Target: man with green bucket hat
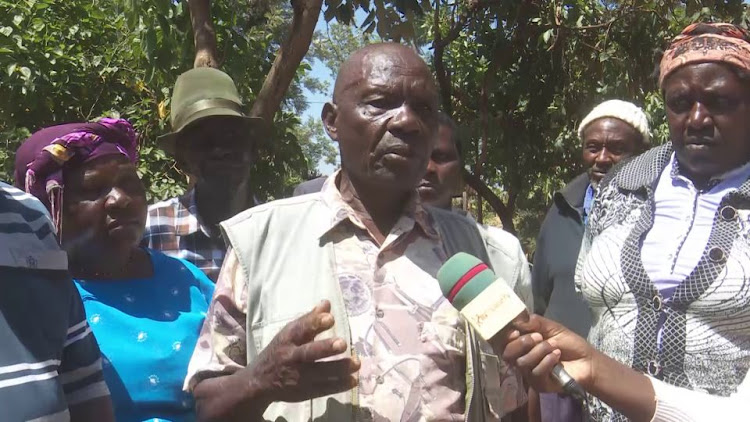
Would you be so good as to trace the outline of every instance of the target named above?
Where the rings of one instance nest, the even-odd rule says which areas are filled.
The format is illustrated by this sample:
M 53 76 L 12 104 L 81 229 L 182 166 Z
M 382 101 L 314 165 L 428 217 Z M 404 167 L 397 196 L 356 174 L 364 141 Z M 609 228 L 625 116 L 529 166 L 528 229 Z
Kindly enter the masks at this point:
M 260 118 L 246 116 L 242 110 L 242 103 L 233 80 L 225 73 L 216 69 L 206 67 L 189 70 L 178 77 L 172 95 L 170 122 L 173 131 L 157 139 L 161 147 L 175 158 L 178 167 L 190 176 L 191 188 L 185 195 L 150 205 L 143 245 L 192 262 L 216 282 L 227 248 L 217 224 L 254 204 L 249 177 L 249 170 L 257 154 L 257 145 L 264 135 L 264 121 Z

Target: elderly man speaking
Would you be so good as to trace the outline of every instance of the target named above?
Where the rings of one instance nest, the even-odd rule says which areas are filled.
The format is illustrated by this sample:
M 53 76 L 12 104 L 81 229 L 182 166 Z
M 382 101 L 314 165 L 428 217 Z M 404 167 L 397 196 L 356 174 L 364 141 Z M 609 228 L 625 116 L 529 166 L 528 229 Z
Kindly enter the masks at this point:
M 531 295 L 528 267 L 518 241 L 506 232 L 494 231 L 491 235 L 481 226 L 457 214 L 422 205 L 416 190 L 429 161 L 438 113 L 437 89 L 426 63 L 410 48 L 397 44 L 372 44 L 357 51 L 340 67 L 332 102 L 326 104 L 321 115 L 328 135 L 339 144 L 342 170 L 329 178 L 320 193 L 271 202 L 244 212 L 222 224 L 231 245 L 202 334 L 192 359 L 186 385 L 196 396 L 198 415 L 201 420 L 346 421 L 496 420 L 525 404 L 526 395 L 514 373 L 501 364 L 489 344 L 479 339 L 441 293 L 435 274 L 448 257 L 461 250 L 475 255 L 488 262 L 499 276 L 530 302 Z

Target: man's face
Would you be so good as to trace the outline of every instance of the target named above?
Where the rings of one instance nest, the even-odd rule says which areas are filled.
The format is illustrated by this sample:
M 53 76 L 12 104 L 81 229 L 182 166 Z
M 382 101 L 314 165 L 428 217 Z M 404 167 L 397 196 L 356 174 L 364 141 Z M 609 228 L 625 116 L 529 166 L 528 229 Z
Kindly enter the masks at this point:
M 598 184 L 607 172 L 616 164 L 622 160 L 636 154 L 639 149 L 642 137 L 638 131 L 624 121 L 614 118 L 605 117 L 595 120 L 586 127 L 583 133 L 583 160 L 593 184 Z
M 459 189 L 461 174 L 459 155 L 454 142 L 451 127 L 444 125 L 440 125 L 435 140 L 435 144 L 428 165 L 427 170 L 418 188 L 421 199 L 428 204 L 446 208 L 450 207 L 451 199 Z
M 413 52 L 400 48 L 385 47 L 365 53 L 360 61 L 361 65 L 341 75 L 340 88 L 334 105 L 328 103 L 323 111 L 323 119 L 329 136 L 339 143 L 343 169 L 352 180 L 367 185 L 407 191 L 415 188 L 424 174 L 432 147 L 432 140 L 437 120 L 437 92 L 429 70 L 424 62 Z
M 211 184 L 235 184 L 241 182 L 248 176 L 251 164 L 255 158 L 253 140 L 249 139 L 252 134 L 242 119 L 230 116 L 217 116 L 204 118 L 187 127 L 178 142 L 178 148 L 182 148 L 181 153 L 181 158 L 187 166 L 187 171 L 201 181 Z

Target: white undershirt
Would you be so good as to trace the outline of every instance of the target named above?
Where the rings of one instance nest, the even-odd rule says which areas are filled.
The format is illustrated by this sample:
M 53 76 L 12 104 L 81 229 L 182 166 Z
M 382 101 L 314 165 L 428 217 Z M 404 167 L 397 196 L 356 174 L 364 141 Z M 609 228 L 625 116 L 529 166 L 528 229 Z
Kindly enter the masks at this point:
M 655 210 L 653 226 L 644 239 L 641 251 L 644 268 L 656 287 L 663 296 L 669 297 L 677 286 L 695 269 L 702 255 L 710 235 L 714 218 L 723 197 L 735 190 L 750 177 L 750 162 L 719 177 L 711 188 L 701 193 L 690 180 L 675 172 L 675 157 L 673 153 L 668 165 L 661 174 L 654 194 Z M 732 397 L 719 397 L 670 385 L 652 378 L 657 401 L 656 412 L 651 422 L 705 422 L 723 420 L 738 420 L 749 411 L 750 373 Z
M 644 239 L 641 252 L 644 269 L 663 297 L 670 297 L 675 289 L 696 267 L 702 255 L 710 235 L 715 215 L 723 197 L 736 189 L 750 177 L 750 162 L 715 179 L 714 185 L 709 190 L 699 191 L 690 180 L 675 172 L 675 157 L 673 153 L 669 163 L 660 176 L 654 195 L 655 209 L 653 226 Z

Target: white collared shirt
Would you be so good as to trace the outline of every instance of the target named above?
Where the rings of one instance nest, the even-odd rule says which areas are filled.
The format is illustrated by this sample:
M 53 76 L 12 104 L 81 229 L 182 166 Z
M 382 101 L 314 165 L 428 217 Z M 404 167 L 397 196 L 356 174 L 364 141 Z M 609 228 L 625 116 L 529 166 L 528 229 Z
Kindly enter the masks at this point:
M 679 174 L 674 152 L 669 163 L 660 176 L 654 195 L 655 206 L 653 226 L 645 237 L 641 252 L 644 269 L 662 296 L 669 297 L 675 289 L 696 267 L 704 251 L 712 229 L 714 217 L 723 198 L 732 191 L 736 191 L 742 183 L 750 177 L 750 162 L 713 179 L 710 189 L 701 191 L 687 178 Z

